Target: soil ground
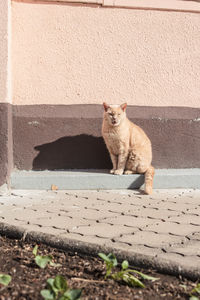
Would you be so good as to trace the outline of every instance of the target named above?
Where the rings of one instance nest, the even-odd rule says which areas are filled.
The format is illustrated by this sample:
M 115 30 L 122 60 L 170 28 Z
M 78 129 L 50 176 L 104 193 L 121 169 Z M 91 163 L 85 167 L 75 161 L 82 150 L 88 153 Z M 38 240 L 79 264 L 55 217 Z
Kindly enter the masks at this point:
M 146 288 L 134 288 L 127 286 L 120 282 L 116 282 L 112 280 L 104 280 L 105 272 L 105 267 L 100 258 L 96 258 L 79 255 L 76 253 L 69 253 L 43 245 L 39 245 L 39 255 L 45 255 L 50 254 L 54 257 L 54 262 L 62 265 L 56 268 L 49 266 L 44 269 L 40 269 L 34 262 L 34 257 L 32 253 L 34 244 L 8 238 L 0 236 L 0 273 L 12 275 L 12 282 L 6 287 L 0 285 L 0 300 L 39 300 L 43 299 L 39 292 L 46 287 L 46 279 L 53 278 L 57 275 L 62 275 L 66 278 L 70 288 L 82 288 L 82 295 L 81 299 L 102 300 L 116 299 L 118 300 L 129 299 L 136 300 L 151 299 L 155 300 L 160 299 L 189 299 L 189 293 L 196 283 L 186 279 L 156 273 L 154 270 L 139 270 L 147 274 L 161 279 L 154 282 L 145 281 Z M 186 292 L 182 284 L 187 287 Z

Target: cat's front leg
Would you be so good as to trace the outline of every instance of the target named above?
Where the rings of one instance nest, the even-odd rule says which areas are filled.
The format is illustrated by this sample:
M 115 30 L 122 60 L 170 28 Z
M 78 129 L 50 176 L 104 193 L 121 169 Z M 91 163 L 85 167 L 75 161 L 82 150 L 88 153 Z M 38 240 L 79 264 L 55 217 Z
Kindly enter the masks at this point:
M 124 153 L 123 154 L 119 154 L 118 159 L 118 164 L 117 168 L 114 172 L 115 175 L 122 175 L 124 171 L 128 155 L 129 154 Z
M 114 174 L 114 172 L 115 172 L 117 168 L 117 164 L 118 160 L 117 156 L 113 154 L 110 152 L 110 156 L 112 161 L 113 167 L 114 168 L 109 171 L 111 172 L 109 173 Z

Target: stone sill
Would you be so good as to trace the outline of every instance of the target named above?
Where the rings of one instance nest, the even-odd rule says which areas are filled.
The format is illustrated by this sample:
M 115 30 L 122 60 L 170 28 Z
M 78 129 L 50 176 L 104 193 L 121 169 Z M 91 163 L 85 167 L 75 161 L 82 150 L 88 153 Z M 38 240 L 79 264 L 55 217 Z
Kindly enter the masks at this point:
M 192 0 L 41 0 L 33 0 L 30 2 L 53 2 L 60 3 L 58 2 L 66 3 L 87 4 L 92 4 L 99 5 L 103 7 L 113 7 L 134 9 L 155 10 L 176 11 L 191 12 L 195 12 L 199 13 L 200 11 L 200 1 L 198 0 L 190 1 Z M 26 0 L 21 0 L 22 2 L 26 2 Z M 19 0 L 15 0 L 19 2 L 21 1 Z
M 144 184 L 144 176 L 140 174 L 125 175 L 119 176 L 111 175 L 108 170 L 93 170 L 76 170 L 54 171 L 14 171 L 11 175 L 11 189 L 51 190 L 52 184 L 56 185 L 59 190 L 94 190 L 98 189 L 103 190 L 132 189 L 138 189 Z M 199 189 L 200 175 L 200 169 L 156 169 L 154 181 L 154 189 L 178 189 L 182 188 L 187 189 Z

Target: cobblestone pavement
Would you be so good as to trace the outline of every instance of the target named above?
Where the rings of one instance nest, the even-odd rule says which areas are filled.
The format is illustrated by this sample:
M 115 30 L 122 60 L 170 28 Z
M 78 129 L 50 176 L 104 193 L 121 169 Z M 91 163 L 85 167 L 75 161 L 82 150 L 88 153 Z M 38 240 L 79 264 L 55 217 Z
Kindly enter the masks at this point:
M 141 254 L 150 258 L 167 261 L 173 265 L 173 263 L 179 264 L 180 268 L 186 266 L 200 270 L 200 190 L 155 190 L 152 196 L 142 195 L 137 191 L 128 190 L 108 191 L 43 191 L 13 190 L 9 196 L 0 196 L 0 222 L 24 228 L 27 232 L 32 231 L 54 235 L 60 238 L 67 238 L 73 240 L 110 247 L 121 251 L 125 250 L 128 253 Z

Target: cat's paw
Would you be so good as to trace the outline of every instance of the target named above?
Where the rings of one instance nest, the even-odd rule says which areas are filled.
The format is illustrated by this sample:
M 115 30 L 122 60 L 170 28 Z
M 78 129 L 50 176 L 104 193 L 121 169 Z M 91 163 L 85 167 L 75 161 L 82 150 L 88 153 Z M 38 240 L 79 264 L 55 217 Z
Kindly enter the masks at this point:
M 114 174 L 115 170 L 116 169 L 111 169 L 110 172 L 110 174 Z
M 118 169 L 114 171 L 114 174 L 117 175 L 122 175 L 124 170 L 122 169 Z
M 124 174 L 129 175 L 134 173 L 134 172 L 130 170 L 126 170 L 124 173 Z

